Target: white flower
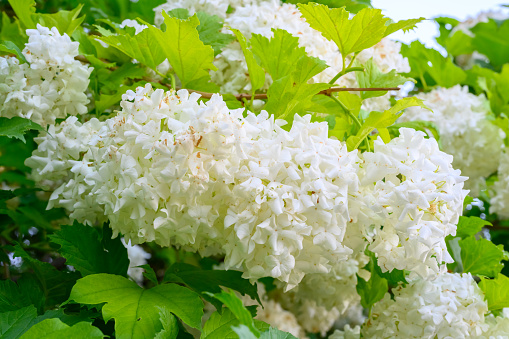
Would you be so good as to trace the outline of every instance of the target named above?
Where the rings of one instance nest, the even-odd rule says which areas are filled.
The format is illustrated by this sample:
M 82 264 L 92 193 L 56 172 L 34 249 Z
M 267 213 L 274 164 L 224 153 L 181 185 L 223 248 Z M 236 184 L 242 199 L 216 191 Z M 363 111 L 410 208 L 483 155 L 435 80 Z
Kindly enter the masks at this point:
M 432 111 L 417 107 L 412 107 L 406 110 L 399 121 L 408 121 L 421 120 L 433 122 L 438 128 L 444 151 L 454 156 L 453 167 L 460 169 L 463 175 L 470 177 L 465 184 L 471 191 L 471 196 L 477 196 L 484 185 L 484 179 L 496 171 L 504 144 L 503 140 L 505 136 L 502 130 L 487 120 L 490 114 L 488 101 L 482 96 L 478 96 L 468 93 L 468 86 L 457 85 L 451 88 L 439 88 L 427 93 L 417 95 Z
M 130 27 L 135 28 L 135 34 L 137 34 L 141 33 L 144 29 L 148 28 L 148 26 L 143 24 L 139 24 L 138 21 L 130 19 L 125 19 L 120 25 L 121 28 Z
M 129 242 L 126 243 L 125 238 L 121 238 L 123 245 L 127 248 L 129 260 L 130 262 L 127 274 L 138 284 L 141 285 L 144 279 L 143 275 L 144 269 L 137 266 L 139 266 L 147 264 L 147 259 L 151 259 L 151 254 L 146 252 L 141 246 L 137 245 L 133 245 Z
M 394 295 L 392 299 L 388 292 L 381 301 L 375 304 L 372 310 L 372 318 L 366 322 L 362 329 L 362 335 L 366 338 L 417 338 L 421 339 L 464 338 L 481 334 L 486 327 L 484 323 L 484 315 L 488 309 L 482 292 L 470 274 L 459 274 L 445 273 L 433 281 L 419 280 L 411 282 L 405 287 L 399 287 L 392 290 Z
M 335 330 L 335 331 L 330 337 L 329 335 L 329 339 L 360 339 L 360 333 L 361 329 L 359 325 L 358 325 L 353 328 L 352 328 L 348 325 L 347 324 L 343 330 Z
M 456 225 L 462 212 L 463 202 L 467 192 L 463 188 L 463 182 L 466 178 L 460 176 L 460 170 L 453 170 L 451 156 L 439 150 L 437 142 L 433 139 L 425 139 L 425 133 L 401 127 L 400 136 L 385 144 L 379 139 L 375 141 L 374 152 L 362 153 L 365 160 L 363 167 L 365 174 L 361 177 L 362 193 L 358 199 L 365 199 L 366 205 L 379 216 L 366 225 L 374 224 L 380 226 L 368 248 L 376 254 L 382 271 L 391 271 L 395 268 L 416 273 L 423 277 L 431 277 L 441 272 L 443 262 L 448 263 L 452 262 L 445 243 L 445 236 L 456 234 Z
M 84 114 L 88 112 L 87 105 L 89 101 L 86 93 L 92 68 L 84 65 L 73 58 L 78 55 L 78 42 L 72 42 L 67 34 L 61 35 L 55 27 L 49 29 L 38 24 L 36 29 L 27 29 L 29 40 L 22 52 L 29 64 L 19 65 L 18 59 L 0 57 L 0 101 L 1 105 L 0 116 L 9 117 L 18 116 L 28 118 L 44 127 L 55 122 L 55 119 L 62 118 L 72 115 Z

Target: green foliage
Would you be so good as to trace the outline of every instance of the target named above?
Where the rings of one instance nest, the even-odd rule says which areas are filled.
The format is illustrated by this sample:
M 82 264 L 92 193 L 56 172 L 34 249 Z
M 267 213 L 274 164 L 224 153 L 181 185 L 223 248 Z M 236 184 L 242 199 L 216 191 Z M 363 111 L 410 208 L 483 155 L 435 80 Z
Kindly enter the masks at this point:
M 481 231 L 483 227 L 488 226 L 493 226 L 490 222 L 475 216 L 470 217 L 460 216 L 459 221 L 457 227 L 456 236 L 464 239 L 470 236 L 474 236 Z
M 499 310 L 506 307 L 509 307 L 509 278 L 501 274 L 499 274 L 497 278 L 493 279 L 489 279 L 485 278 L 481 279 L 479 286 L 484 293 L 490 311 Z
M 305 49 L 298 46 L 298 38 L 293 36 L 285 30 L 277 29 L 273 29 L 274 37 L 270 39 L 258 34 L 253 34 L 251 41 L 252 51 L 261 62 L 261 64 L 264 68 L 271 76 L 274 81 L 281 79 L 292 71 L 300 58 L 306 57 Z
M 49 339 L 70 338 L 68 339 L 91 338 L 104 338 L 103 333 L 97 328 L 86 322 L 81 322 L 74 325 L 70 326 L 55 318 L 56 319 L 47 319 L 31 327 L 20 339 L 27 339 L 34 338 Z
M 75 222 L 73 225 L 63 225 L 60 230 L 50 237 L 51 241 L 61 246 L 59 251 L 62 256 L 67 259 L 67 263 L 72 266 L 84 276 L 99 273 L 107 273 L 127 276 L 127 270 L 129 266 L 129 260 L 127 254 L 127 250 L 123 245 L 119 236 L 115 239 L 111 239 L 111 230 L 108 225 L 103 225 L 103 231 L 99 233 L 98 229 Z
M 178 337 L 179 329 L 176 317 L 172 314 L 170 312 L 167 308 L 163 307 L 159 307 L 159 313 L 160 319 L 163 329 L 157 333 L 154 338 L 157 339 L 174 339 Z
M 307 84 L 308 80 L 325 69 L 327 67 L 324 61 L 316 58 L 306 56 L 299 59 L 293 72 L 273 82 L 269 88 L 267 94 L 268 100 L 265 109 L 277 118 L 284 119 L 288 117 L 292 118 L 293 114 L 305 111 L 313 105 L 312 98 L 321 91 L 331 87 L 327 84 Z
M 259 66 L 254 57 L 253 52 L 249 48 L 247 40 L 244 36 L 239 30 L 235 29 L 231 29 L 237 38 L 240 44 L 246 61 L 252 87 L 251 92 L 254 94 L 256 90 L 260 89 L 264 85 L 265 81 L 265 73 L 263 69 Z
M 403 56 L 407 57 L 412 71 L 406 75 L 420 80 L 425 89 L 426 87 L 436 85 L 444 87 L 451 87 L 466 80 L 467 76 L 465 72 L 459 67 L 454 64 L 451 58 L 442 56 L 437 50 L 426 48 L 423 44 L 418 41 L 414 41 L 409 45 L 402 45 L 401 52 Z
M 115 318 L 115 331 L 117 338 L 142 337 L 152 337 L 164 328 L 160 321 L 158 307 L 165 308 L 190 326 L 196 328 L 201 328 L 200 324 L 203 313 L 203 303 L 198 294 L 184 287 L 174 284 L 162 284 L 149 289 L 142 289 L 135 283 L 121 276 L 106 274 L 93 274 L 78 280 L 72 290 L 69 300 L 73 300 L 78 303 L 93 305 L 101 303 L 106 303 L 102 308 L 102 314 L 105 322 Z
M 261 334 L 260 339 L 297 339 L 296 337 L 291 334 L 272 327 L 269 328 L 269 329 Z
M 509 42 L 507 38 L 509 35 L 509 20 L 506 20 L 501 23 L 489 18 L 489 21 L 479 23 L 474 27 L 470 29 L 475 35 L 472 41 L 473 48 L 482 54 L 486 55 L 489 59 L 491 64 L 497 69 L 499 69 L 505 64 L 509 62 Z
M 8 54 L 15 54 L 18 59 L 19 61 L 20 59 L 20 63 L 27 63 L 26 59 L 17 45 L 10 41 L 4 41 L 0 43 L 0 53 L 4 52 Z
M 239 320 L 240 324 L 246 326 L 256 337 L 260 337 L 260 332 L 256 327 L 254 323 L 253 318 L 251 314 L 242 303 L 242 302 L 235 294 L 231 289 L 228 293 L 224 291 L 220 293 L 210 294 L 215 298 L 222 302 L 232 313 L 235 317 Z
M 372 6 L 370 0 L 314 0 L 316 1 L 310 0 L 283 0 L 282 2 L 290 3 L 295 4 L 306 4 L 312 2 L 322 4 L 327 6 L 330 8 L 335 8 L 344 7 L 348 12 L 355 13 L 359 11 L 364 8 L 371 8 Z
M 26 142 L 24 135 L 27 131 L 31 130 L 35 130 L 42 131 L 44 130 L 41 126 L 28 119 L 17 117 L 10 118 L 0 117 L 0 136 L 6 136 L 10 138 L 16 138 L 24 142 Z
M 182 263 L 176 263 L 167 270 L 164 277 L 164 282 L 172 282 L 184 284 L 201 295 L 205 299 L 213 304 L 220 311 L 222 306 L 218 299 L 211 297 L 207 292 L 215 294 L 221 292 L 221 286 L 233 289 L 239 292 L 243 295 L 247 295 L 261 303 L 257 291 L 257 287 L 249 282 L 249 280 L 242 278 L 242 272 L 231 270 L 226 271 L 222 270 L 201 270 L 194 266 Z
M 32 305 L 26 307 L 6 312 L 0 313 L 0 337 L 4 339 L 15 339 L 20 338 L 22 334 L 26 332 L 34 323 L 37 316 L 37 312 L 36 308 Z
M 503 245 L 496 245 L 486 239 L 480 239 L 476 240 L 475 236 L 470 236 L 466 238 L 459 240 L 459 245 L 461 249 L 461 259 L 463 267 L 463 271 L 472 273 L 474 275 L 492 277 L 497 276 L 504 266 L 500 261 L 508 259 L 507 255 L 503 248 Z
M 300 4 L 299 8 L 303 16 L 311 27 L 321 32 L 325 38 L 336 43 L 342 55 L 346 56 L 352 53 L 359 52 L 365 49 L 373 46 L 383 38 L 387 28 L 386 23 L 389 19 L 384 17 L 379 9 L 366 8 L 361 10 L 350 21 L 348 12 L 343 8 L 339 8 L 329 9 L 327 6 L 314 3 L 308 4 Z
M 371 58 L 363 65 L 366 71 L 362 72 L 357 72 L 356 75 L 359 87 L 364 88 L 385 88 L 396 87 L 403 84 L 408 81 L 410 81 L 413 79 L 406 78 L 401 76 L 397 74 L 395 70 L 392 70 L 388 73 L 382 73 Z M 385 95 L 388 91 L 362 91 L 361 94 L 361 98 L 364 99 Z
M 368 270 L 371 274 L 371 278 L 367 281 L 358 275 L 357 278 L 358 279 L 356 289 L 361 298 L 361 305 L 365 308 L 370 309 L 375 303 L 383 298 L 385 294 L 388 290 L 388 281 L 377 273 L 376 264 L 374 260 L 370 260 L 368 264 L 364 269 Z
M 409 107 L 416 106 L 427 108 L 422 101 L 422 100 L 415 97 L 408 97 L 397 101 L 395 105 L 389 109 L 382 112 L 377 112 L 375 111 L 371 112 L 360 128 L 356 135 L 350 136 L 347 140 L 348 149 L 351 150 L 358 148 L 364 139 L 368 137 L 374 129 L 382 130 L 387 128 L 396 122 L 396 120 L 404 113 L 398 113 L 401 111 Z

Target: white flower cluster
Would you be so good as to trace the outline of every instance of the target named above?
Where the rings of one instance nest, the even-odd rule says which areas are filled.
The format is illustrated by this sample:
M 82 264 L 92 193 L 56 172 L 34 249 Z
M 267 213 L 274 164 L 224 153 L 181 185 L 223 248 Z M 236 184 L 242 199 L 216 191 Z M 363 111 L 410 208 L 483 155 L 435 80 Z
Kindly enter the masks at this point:
M 243 109 L 229 110 L 220 96 L 215 94 L 207 103 L 198 103 L 199 95 L 195 93 L 154 90 L 148 84 L 125 94 L 121 103 L 122 110 L 114 117 L 103 122 L 93 119 L 81 125 L 74 116 L 35 139 L 40 146 L 27 161 L 38 181 L 69 178 L 51 194 L 50 206 L 62 206 L 71 211 L 71 217 L 81 222 L 92 224 L 107 217 L 115 234 L 121 233 L 134 244 L 152 240 L 163 246 L 176 245 L 206 255 L 224 252 L 226 268 L 241 268 L 247 278 L 273 277 L 285 283 L 288 290 L 297 285 L 306 274 L 331 272 L 332 266 L 351 258 L 369 243 L 385 270 L 405 269 L 427 277 L 444 261 L 450 261 L 444 241 L 445 236 L 455 233 L 455 224 L 461 211 L 464 195 L 462 178 L 451 166 L 451 157 L 439 151 L 435 140 L 426 140 L 423 133 L 401 128 L 401 136 L 384 145 L 380 140 L 375 143 L 375 153 L 364 153 L 364 164 L 356 151 L 348 152 L 345 144 L 329 137 L 327 123 L 310 122 L 311 116 L 301 117 L 297 115 L 289 131 L 281 128 L 283 121 L 276 121 L 265 112 L 243 116 Z
M 454 167 L 460 169 L 463 175 L 470 177 L 465 186 L 471 190 L 471 196 L 477 196 L 485 185 L 485 178 L 497 170 L 499 162 L 504 146 L 504 139 L 505 135 L 502 130 L 489 121 L 490 114 L 488 101 L 482 96 L 477 96 L 468 92 L 468 87 L 457 85 L 451 88 L 437 88 L 428 93 L 417 94 L 432 111 L 417 107 L 412 107 L 406 110 L 399 121 L 411 121 L 420 120 L 433 122 L 438 128 L 443 149 L 447 153 L 453 155 L 454 159 L 453 163 Z
M 14 57 L 0 57 L 0 116 L 9 117 L 18 116 L 28 118 L 44 127 L 55 122 L 55 119 L 62 118 L 72 115 L 84 114 L 88 112 L 87 105 L 89 101 L 86 93 L 92 68 L 82 64 L 73 58 L 78 55 L 79 42 L 72 42 L 67 34 L 61 35 L 55 27 L 49 29 L 38 24 L 36 29 L 28 29 L 26 33 L 30 37 L 22 52 L 28 63 L 22 64 Z
M 376 215 L 366 219 L 383 227 L 376 231 L 369 249 L 376 254 L 382 271 L 392 271 L 394 268 L 414 272 L 423 277 L 427 277 L 439 274 L 444 266 L 440 266 L 441 262 L 452 263 L 452 259 L 447 251 L 445 236 L 456 234 L 456 225 L 462 212 L 463 204 L 467 191 L 463 190 L 463 181 L 467 178 L 460 176 L 460 171 L 452 168 L 452 156 L 440 151 L 437 142 L 433 139 L 425 139 L 423 132 L 417 132 L 411 129 L 401 128 L 399 137 L 386 144 L 379 139 L 375 142 L 373 154 L 368 152 L 363 154 L 365 161 L 363 168 L 365 172 L 361 182 L 366 189 L 363 197 Z
M 485 318 L 488 308 L 484 295 L 473 278 L 469 273 L 465 274 L 443 273 L 435 281 L 418 280 L 411 282 L 405 287 L 401 286 L 392 290 L 394 296 L 393 298 L 388 294 L 379 302 L 374 305 L 372 312 L 372 318 L 362 327 L 362 335 L 366 338 L 417 338 L 421 339 L 462 338 L 503 338 L 504 332 L 507 333 L 508 323 L 507 318 L 489 316 Z

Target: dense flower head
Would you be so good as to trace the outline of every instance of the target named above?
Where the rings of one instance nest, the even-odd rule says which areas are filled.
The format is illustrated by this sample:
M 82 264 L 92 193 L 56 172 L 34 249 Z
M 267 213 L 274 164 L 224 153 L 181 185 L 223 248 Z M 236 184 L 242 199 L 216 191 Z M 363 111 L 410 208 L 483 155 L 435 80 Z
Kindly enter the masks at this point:
M 394 269 L 407 270 L 425 277 L 431 277 L 441 272 L 442 262 L 451 263 L 452 259 L 447 251 L 445 236 L 456 234 L 456 225 L 462 212 L 463 202 L 467 192 L 463 188 L 464 177 L 460 176 L 460 171 L 452 168 L 452 156 L 440 151 L 437 142 L 433 139 L 425 139 L 425 133 L 406 128 L 401 128 L 399 137 L 385 144 L 379 139 L 375 141 L 373 153 L 369 152 L 363 153 L 364 162 L 361 182 L 364 190 L 363 198 L 368 200 L 372 210 L 377 215 L 369 220 L 380 228 L 370 242 L 369 249 L 376 254 L 382 271 L 390 271 Z
M 405 287 L 401 286 L 392 290 L 394 297 L 387 293 L 381 301 L 375 304 L 372 310 L 372 317 L 361 330 L 364 338 L 417 338 L 421 339 L 464 338 L 481 334 L 487 327 L 484 323 L 484 315 L 488 309 L 487 304 L 484 300 L 484 295 L 470 274 L 462 274 L 446 273 L 439 276 L 434 281 L 418 280 L 411 282 Z
M 460 169 L 463 175 L 468 176 L 467 187 L 472 190 L 471 195 L 476 196 L 483 187 L 484 178 L 496 171 L 504 144 L 503 140 L 505 136 L 502 130 L 489 121 L 489 104 L 483 95 L 477 96 L 468 92 L 468 87 L 457 85 L 451 88 L 437 88 L 428 93 L 422 93 L 417 95 L 432 111 L 417 107 L 412 107 L 406 110 L 399 121 L 410 121 L 421 120 L 433 122 L 439 130 L 443 150 L 454 157 L 453 163 L 454 167 Z
M 28 63 L 20 65 L 18 60 L 12 57 L 0 57 L 0 101 L 1 105 L 0 116 L 11 117 L 18 116 L 30 119 L 43 126 L 54 123 L 55 119 L 62 118 L 72 115 L 84 114 L 88 112 L 87 105 L 89 101 L 86 93 L 92 68 L 84 65 L 73 58 L 78 55 L 78 42 L 72 42 L 67 34 L 61 35 L 55 27 L 51 29 L 38 24 L 36 29 L 27 29 L 29 39 L 22 52 Z
M 113 118 L 100 122 L 94 119 L 82 124 L 69 117 L 56 134 L 64 138 L 67 130 L 77 129 L 83 143 L 70 148 L 71 155 L 65 153 L 65 149 L 48 134 L 36 139 L 41 148 L 27 162 L 41 178 L 53 167 L 60 171 L 68 171 L 69 181 L 57 188 L 51 197 L 50 205 L 67 207 L 79 221 L 94 224 L 98 213 L 77 213 L 77 207 L 89 206 L 86 200 L 90 198 L 109 220 L 115 234 L 121 233 L 135 244 L 146 241 L 154 241 L 164 246 L 177 245 L 202 254 L 225 253 L 226 268 L 243 268 L 248 279 L 271 276 L 293 287 L 308 273 L 330 271 L 330 261 L 346 260 L 352 251 L 341 243 L 349 220 L 348 192 L 358 190 L 358 152 L 348 152 L 344 143 L 328 138 L 327 123 L 310 123 L 310 117 L 297 116 L 289 132 L 281 128 L 282 121 L 276 121 L 265 112 L 258 115 L 249 113 L 243 118 L 243 110 L 229 110 L 220 96 L 215 94 L 207 103 L 198 103 L 199 95 L 195 93 L 154 90 L 148 85 L 126 93 L 121 104 L 122 110 Z

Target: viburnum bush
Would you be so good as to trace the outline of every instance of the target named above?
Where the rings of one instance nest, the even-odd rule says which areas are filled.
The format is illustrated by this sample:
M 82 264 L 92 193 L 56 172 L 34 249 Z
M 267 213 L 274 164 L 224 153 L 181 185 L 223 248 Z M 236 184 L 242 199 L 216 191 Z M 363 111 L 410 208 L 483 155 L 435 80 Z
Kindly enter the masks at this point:
M 393 22 L 365 0 L 307 1 L 253 0 L 141 0 L 137 1 L 11 0 L 1 4 L 0 53 L 0 332 L 0 338 L 277 338 L 509 338 L 509 272 L 502 262 L 509 259 L 503 245 L 509 241 L 509 23 L 503 11 L 483 13 L 462 23 L 447 17 L 435 18 L 440 28 L 441 53 L 416 41 L 406 45 L 390 39 L 392 32 L 412 30 L 424 17 Z

